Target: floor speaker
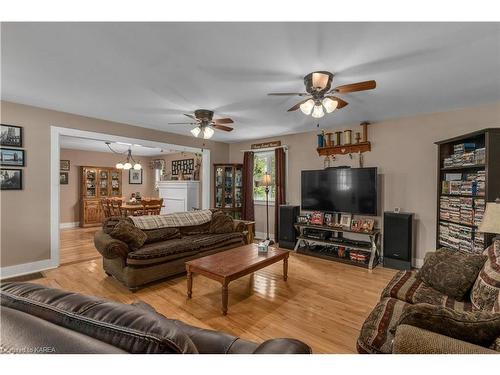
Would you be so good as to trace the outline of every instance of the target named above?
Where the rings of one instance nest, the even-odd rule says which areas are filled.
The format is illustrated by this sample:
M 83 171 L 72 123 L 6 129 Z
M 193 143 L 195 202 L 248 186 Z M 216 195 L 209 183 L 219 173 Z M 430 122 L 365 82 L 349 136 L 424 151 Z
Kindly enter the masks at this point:
M 413 245 L 414 241 L 413 234 L 414 229 L 412 213 L 404 213 L 384 212 L 383 255 L 383 261 L 384 267 L 393 268 L 403 270 L 407 270 L 411 269 L 411 265 L 413 253 Z
M 300 213 L 300 206 L 284 205 L 279 205 L 279 237 L 278 241 L 280 247 L 290 249 L 294 249 L 296 242 L 296 231 L 294 225 L 297 217 Z

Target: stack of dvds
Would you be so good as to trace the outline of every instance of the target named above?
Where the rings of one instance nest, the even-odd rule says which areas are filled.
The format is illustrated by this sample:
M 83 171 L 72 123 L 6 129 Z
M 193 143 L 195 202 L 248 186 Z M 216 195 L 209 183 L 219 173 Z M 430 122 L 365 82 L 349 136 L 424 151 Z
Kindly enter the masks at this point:
M 476 232 L 474 238 L 474 247 L 473 252 L 477 253 L 481 253 L 484 251 L 485 247 L 484 234 Z
M 458 223 L 460 222 L 461 199 L 462 198 L 456 197 L 450 197 L 449 202 L 449 220 Z
M 441 222 L 439 228 L 440 228 L 439 233 L 439 239 L 440 245 L 446 247 L 450 248 L 452 247 L 450 242 L 449 225 L 451 224 L 447 223 Z
M 473 200 L 472 198 L 460 198 L 460 218 L 459 222 L 463 224 L 466 224 L 473 225 L 474 221 Z
M 474 151 L 475 164 L 485 164 L 485 148 L 479 148 Z
M 473 252 L 473 232 L 472 228 L 470 228 L 462 226 L 456 226 L 459 228 L 456 228 L 457 232 L 457 237 L 459 244 L 459 249 L 463 251 Z M 452 235 L 454 234 L 453 232 Z
M 453 158 L 451 157 L 446 157 L 448 158 L 444 158 L 443 165 L 443 167 L 448 168 L 450 168 L 454 166 L 453 162 L 454 162 Z
M 450 206 L 450 197 L 444 196 L 443 195 L 440 199 L 440 219 L 445 220 L 450 220 L 450 212 L 449 214 Z
M 485 195 L 485 188 L 486 174 L 485 170 L 481 170 L 477 172 L 476 183 L 477 183 L 476 194 L 479 195 Z
M 483 199 L 475 199 L 474 202 L 474 220 L 473 224 L 476 226 L 480 225 L 483 219 L 485 210 L 485 200 Z

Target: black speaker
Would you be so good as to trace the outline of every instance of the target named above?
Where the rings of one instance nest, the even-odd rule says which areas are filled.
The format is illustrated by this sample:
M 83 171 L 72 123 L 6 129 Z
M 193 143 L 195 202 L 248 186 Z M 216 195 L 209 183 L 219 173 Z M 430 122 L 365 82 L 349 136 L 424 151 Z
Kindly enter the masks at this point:
M 384 212 L 383 255 L 383 261 L 384 267 L 406 270 L 411 269 L 411 265 L 413 253 L 413 232 L 414 226 L 412 213 L 404 213 Z
M 294 225 L 297 217 L 300 213 L 300 206 L 284 205 L 279 205 L 279 237 L 278 241 L 280 247 L 290 249 L 294 249 L 296 242 L 296 231 Z

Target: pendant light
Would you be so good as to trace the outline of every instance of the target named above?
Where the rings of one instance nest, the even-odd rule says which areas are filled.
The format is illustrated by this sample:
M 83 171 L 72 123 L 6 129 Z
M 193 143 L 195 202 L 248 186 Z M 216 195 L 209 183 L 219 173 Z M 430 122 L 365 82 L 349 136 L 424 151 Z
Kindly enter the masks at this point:
M 122 162 L 119 162 L 114 166 L 118 169 L 130 170 L 131 169 L 138 170 L 142 169 L 142 165 L 134 159 L 132 155 L 131 148 L 129 148 L 126 153 L 127 154 L 126 159 L 126 160 Z M 112 143 L 108 142 L 105 142 L 108 147 L 113 153 L 118 154 L 124 154 L 124 153 L 113 150 L 110 145 Z

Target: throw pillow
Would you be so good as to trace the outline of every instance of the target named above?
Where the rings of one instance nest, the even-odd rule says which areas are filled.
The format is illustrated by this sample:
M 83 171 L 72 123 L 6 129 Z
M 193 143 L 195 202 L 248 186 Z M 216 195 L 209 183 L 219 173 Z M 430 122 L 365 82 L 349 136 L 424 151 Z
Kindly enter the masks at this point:
M 467 312 L 461 312 L 446 307 L 427 304 L 416 304 L 408 307 L 402 314 L 398 323 L 410 325 L 441 334 L 450 337 L 487 347 L 491 346 L 500 334 L 500 314 L 490 313 L 481 311 Z
M 165 227 L 167 228 L 162 228 L 147 230 L 142 231 L 146 234 L 145 244 L 153 243 L 167 240 L 172 239 L 180 238 L 181 236 L 179 229 L 171 227 Z
M 486 256 L 467 253 L 444 248 L 440 249 L 428 256 L 417 276 L 426 284 L 448 296 L 452 297 L 458 300 L 462 300 L 466 294 L 472 287 L 486 259 Z
M 127 217 L 119 216 L 110 216 L 112 217 L 105 218 L 103 222 L 102 228 L 104 233 L 108 234 L 112 233 L 111 232 L 120 221 L 124 221 L 124 220 L 129 222 L 132 223 L 131 219 Z
M 212 215 L 212 219 L 210 223 L 210 233 L 214 234 L 218 234 L 231 233 L 234 231 L 234 222 L 232 217 L 228 215 L 223 212 L 219 211 Z
M 483 267 L 480 272 L 478 277 L 473 286 L 470 296 L 474 309 L 489 311 L 500 312 L 500 239 L 486 249 L 484 253 L 488 257 Z
M 133 250 L 137 249 L 143 246 L 147 237 L 145 233 L 141 230 L 129 222 L 124 220 L 119 222 L 109 234 L 112 238 L 118 239 L 126 243 Z

